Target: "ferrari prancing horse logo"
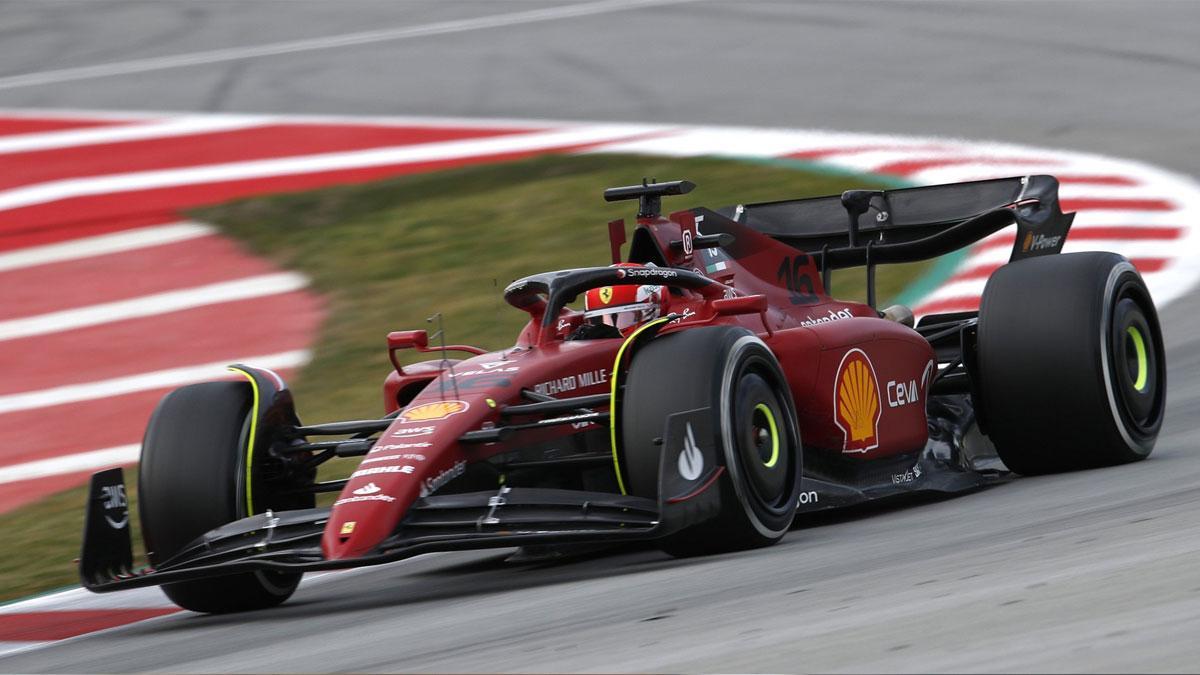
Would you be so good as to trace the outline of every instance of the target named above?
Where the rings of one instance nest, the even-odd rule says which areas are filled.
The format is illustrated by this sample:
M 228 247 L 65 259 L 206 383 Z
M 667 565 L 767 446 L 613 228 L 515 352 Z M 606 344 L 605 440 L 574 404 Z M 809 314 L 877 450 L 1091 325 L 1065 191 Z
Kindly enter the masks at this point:
M 598 292 L 600 300 L 605 304 L 607 304 L 612 301 L 613 292 L 612 287 L 601 287 Z
M 845 354 L 835 376 L 834 407 L 835 424 L 845 433 L 844 453 L 864 453 L 879 446 L 878 425 L 881 414 L 878 380 L 869 357 L 860 349 L 854 348 Z

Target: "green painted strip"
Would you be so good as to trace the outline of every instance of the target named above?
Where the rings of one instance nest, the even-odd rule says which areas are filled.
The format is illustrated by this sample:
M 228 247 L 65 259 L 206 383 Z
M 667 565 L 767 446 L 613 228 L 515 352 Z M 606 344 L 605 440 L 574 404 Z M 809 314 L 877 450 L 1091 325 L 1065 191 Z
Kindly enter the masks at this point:
M 773 468 L 778 461 L 780 448 L 778 430 L 772 411 L 766 404 L 760 403 L 755 406 L 755 410 L 761 412 L 766 417 L 770 430 L 772 441 L 772 453 L 769 459 L 763 464 L 767 468 Z
M 1132 325 L 1126 328 L 1128 334 L 1134 342 L 1138 366 L 1138 374 L 1133 387 L 1140 392 L 1144 390 L 1148 376 L 1148 364 L 1147 353 L 1143 337 L 1138 329 Z
M 964 248 L 934 259 L 932 266 L 920 277 L 913 281 L 894 298 L 893 302 L 910 307 L 914 306 L 948 280 L 961 265 L 968 255 L 968 249 Z

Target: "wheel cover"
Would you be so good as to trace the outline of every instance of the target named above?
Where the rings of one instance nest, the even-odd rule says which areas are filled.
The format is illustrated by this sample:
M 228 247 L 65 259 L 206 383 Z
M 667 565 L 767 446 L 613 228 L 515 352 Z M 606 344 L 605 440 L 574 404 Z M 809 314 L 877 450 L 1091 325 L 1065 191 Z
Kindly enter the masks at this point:
M 800 485 L 800 440 L 788 390 L 768 348 L 758 337 L 748 335 L 739 339 L 731 348 L 725 365 L 719 402 L 722 440 L 726 467 L 730 474 L 735 492 L 744 512 L 757 531 L 764 536 L 777 538 L 787 531 L 791 523 L 790 515 L 796 509 Z M 779 455 L 771 466 L 765 466 L 771 455 L 760 456 L 757 443 L 750 442 L 753 437 L 752 415 L 736 416 L 738 389 L 747 375 L 765 384 L 769 381 L 762 376 L 769 373 L 778 386 L 768 388 L 779 407 L 771 410 L 775 415 L 775 440 L 781 439 L 781 433 L 787 434 L 789 443 L 786 447 L 780 441 Z M 763 400 L 754 400 L 744 411 L 752 414 Z M 790 446 L 796 449 L 790 456 L 783 451 Z
M 1165 366 L 1161 354 L 1161 339 L 1154 316 L 1152 302 L 1146 293 L 1132 264 L 1125 262 L 1112 267 L 1104 294 L 1105 302 L 1100 324 L 1102 349 L 1101 367 L 1107 396 L 1117 429 L 1129 448 L 1146 455 L 1151 451 L 1162 417 L 1165 401 Z

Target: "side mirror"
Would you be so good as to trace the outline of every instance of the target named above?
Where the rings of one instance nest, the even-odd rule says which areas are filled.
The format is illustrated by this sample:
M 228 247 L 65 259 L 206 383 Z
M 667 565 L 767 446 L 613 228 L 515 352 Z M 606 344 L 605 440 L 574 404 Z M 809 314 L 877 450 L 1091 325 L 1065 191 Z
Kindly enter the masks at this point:
M 412 348 L 422 351 L 426 350 L 428 345 L 428 335 L 426 330 L 413 330 L 411 331 L 394 331 L 387 334 L 387 342 L 389 350 Z
M 768 307 L 768 302 L 766 296 L 762 294 L 743 296 L 716 300 L 712 302 L 712 307 L 717 314 L 726 316 L 748 314 L 760 314 L 766 311 Z

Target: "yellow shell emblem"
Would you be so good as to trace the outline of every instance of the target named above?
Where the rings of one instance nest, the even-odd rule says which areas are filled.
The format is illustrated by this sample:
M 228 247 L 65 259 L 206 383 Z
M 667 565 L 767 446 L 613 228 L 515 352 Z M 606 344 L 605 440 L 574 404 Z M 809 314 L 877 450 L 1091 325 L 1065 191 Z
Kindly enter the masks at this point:
M 866 452 L 878 446 L 878 423 L 881 413 L 878 382 L 871 362 L 862 350 L 854 349 L 846 354 L 839 368 L 835 382 L 835 423 L 845 434 L 844 452 Z
M 603 304 L 607 304 L 612 301 L 613 291 L 611 287 L 600 287 L 598 294 L 600 299 Z
M 469 408 L 469 404 L 463 401 L 451 400 L 419 405 L 404 411 L 399 415 L 400 419 L 406 422 L 428 421 L 443 419 L 455 414 L 463 412 Z

